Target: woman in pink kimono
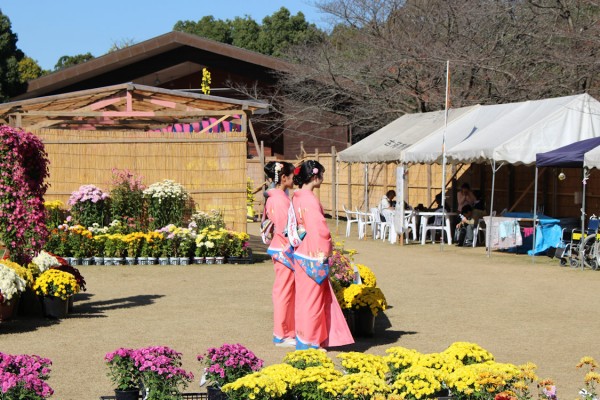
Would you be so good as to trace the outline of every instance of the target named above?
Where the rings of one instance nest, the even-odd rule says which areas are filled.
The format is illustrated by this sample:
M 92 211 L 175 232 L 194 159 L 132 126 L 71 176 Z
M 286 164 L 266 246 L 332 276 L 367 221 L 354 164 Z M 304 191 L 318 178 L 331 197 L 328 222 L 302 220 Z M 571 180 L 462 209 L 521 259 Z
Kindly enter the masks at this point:
M 274 310 L 274 317 L 273 340 L 276 346 L 285 347 L 292 347 L 296 346 L 294 313 L 295 303 L 295 280 L 292 262 L 293 250 L 285 234 L 290 203 L 287 191 L 293 187 L 293 174 L 294 168 L 293 164 L 285 162 L 269 162 L 264 169 L 267 176 L 274 183 L 274 187 L 266 191 L 267 198 L 265 206 L 266 217 L 273 222 L 274 227 L 272 240 L 267 251 L 272 258 L 274 263 L 275 279 L 272 291 L 272 298 Z
M 329 280 L 329 267 L 327 263 L 328 258 L 332 253 L 332 241 L 321 204 L 313 192 L 314 188 L 319 188 L 323 180 L 324 167 L 318 162 L 313 160 L 308 160 L 294 170 L 294 182 L 301 187 L 295 191 L 292 200 L 298 228 L 298 232 L 300 236 L 304 235 L 302 241 L 294 251 L 294 260 L 296 295 L 296 322 L 296 350 L 340 346 L 355 343 L 348 327 Z

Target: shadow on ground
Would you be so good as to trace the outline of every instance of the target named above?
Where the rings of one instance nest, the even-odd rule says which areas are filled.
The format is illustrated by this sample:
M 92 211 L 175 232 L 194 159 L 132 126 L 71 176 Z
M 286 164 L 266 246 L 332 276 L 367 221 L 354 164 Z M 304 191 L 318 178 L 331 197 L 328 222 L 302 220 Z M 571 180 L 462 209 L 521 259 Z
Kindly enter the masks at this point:
M 105 312 L 110 310 L 121 309 L 126 309 L 145 306 L 153 304 L 157 300 L 165 295 L 142 295 L 118 298 L 102 301 L 88 301 L 95 295 L 88 293 L 79 293 L 75 295 L 74 310 L 67 315 L 69 319 L 75 318 L 79 319 L 92 318 L 106 318 Z M 19 333 L 28 332 L 55 325 L 60 324 L 61 320 L 53 318 L 47 318 L 43 316 L 42 308 L 40 303 L 38 309 L 26 315 L 18 315 L 15 319 L 0 323 L 0 334 Z
M 74 312 L 69 314 L 69 318 L 92 318 L 105 317 L 104 312 L 109 310 L 122 309 L 128 309 L 137 307 L 141 307 L 153 304 L 158 299 L 164 297 L 164 295 L 153 294 L 155 295 L 140 295 L 100 301 L 86 301 L 82 302 L 83 299 L 76 297 L 75 302 Z M 93 294 L 84 293 L 83 296 L 93 297 Z

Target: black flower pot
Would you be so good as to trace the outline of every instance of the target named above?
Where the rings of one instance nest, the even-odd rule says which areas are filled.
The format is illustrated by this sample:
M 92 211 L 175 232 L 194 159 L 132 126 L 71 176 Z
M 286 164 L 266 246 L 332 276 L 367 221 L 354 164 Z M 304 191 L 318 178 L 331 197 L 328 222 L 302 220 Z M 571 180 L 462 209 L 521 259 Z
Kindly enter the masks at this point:
M 138 400 L 139 396 L 139 389 L 117 390 L 115 388 L 115 399 L 118 400 Z
M 207 389 L 208 400 L 226 400 L 227 398 L 226 394 L 222 392 L 220 388 L 215 386 L 208 386 Z

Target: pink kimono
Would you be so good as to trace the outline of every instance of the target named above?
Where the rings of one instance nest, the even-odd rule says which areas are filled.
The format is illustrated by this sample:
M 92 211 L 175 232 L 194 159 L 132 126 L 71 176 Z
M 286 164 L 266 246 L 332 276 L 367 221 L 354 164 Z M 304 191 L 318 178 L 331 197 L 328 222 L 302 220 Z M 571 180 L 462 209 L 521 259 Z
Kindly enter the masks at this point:
M 284 233 L 286 228 L 288 212 L 290 201 L 287 194 L 279 189 L 269 189 L 265 208 L 266 216 L 274 223 L 273 237 L 267 252 L 273 258 L 275 277 L 272 293 L 272 298 L 274 310 L 274 342 L 278 343 L 287 338 L 295 338 L 295 321 L 294 317 L 295 305 L 295 283 L 294 272 L 292 263 L 293 249 Z
M 328 277 L 329 269 L 327 264 L 322 263 L 324 257 L 329 257 L 332 252 L 332 242 L 331 237 L 320 202 L 311 190 L 302 189 L 295 191 L 292 201 L 298 224 L 304 227 L 306 234 L 301 243 L 294 251 L 294 261 L 296 293 L 296 333 L 297 349 L 340 346 L 354 343 L 353 339 L 335 295 Z

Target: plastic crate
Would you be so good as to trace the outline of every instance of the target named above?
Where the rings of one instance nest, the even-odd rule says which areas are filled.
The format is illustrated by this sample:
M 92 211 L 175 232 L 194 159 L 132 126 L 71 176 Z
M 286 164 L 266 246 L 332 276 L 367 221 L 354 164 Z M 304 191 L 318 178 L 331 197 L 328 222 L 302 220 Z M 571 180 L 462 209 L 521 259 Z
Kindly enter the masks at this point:
M 185 400 L 204 400 L 208 399 L 208 397 L 207 393 L 183 393 L 182 395 L 182 399 Z M 117 398 L 114 396 L 102 396 L 101 395 L 100 400 L 114 400 Z M 142 399 L 141 394 L 138 399 Z

